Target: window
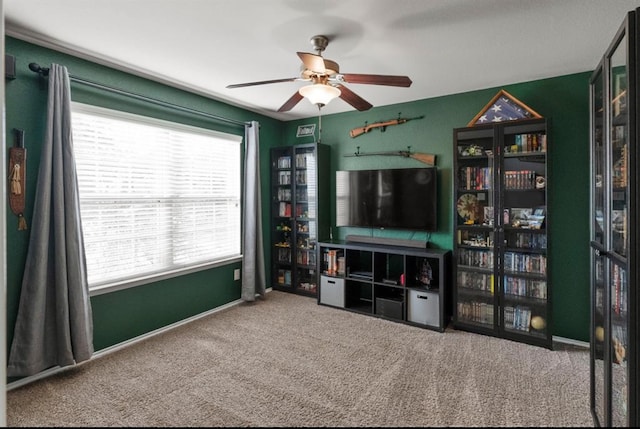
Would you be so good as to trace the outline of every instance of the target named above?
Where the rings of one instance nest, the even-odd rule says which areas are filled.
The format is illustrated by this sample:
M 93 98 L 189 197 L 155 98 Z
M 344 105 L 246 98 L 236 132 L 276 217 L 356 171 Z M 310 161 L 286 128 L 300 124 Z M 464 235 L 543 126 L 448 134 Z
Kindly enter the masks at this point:
M 171 276 L 177 273 L 206 267 L 241 256 L 241 137 L 72 102 L 72 123 L 89 286 L 93 290 Z

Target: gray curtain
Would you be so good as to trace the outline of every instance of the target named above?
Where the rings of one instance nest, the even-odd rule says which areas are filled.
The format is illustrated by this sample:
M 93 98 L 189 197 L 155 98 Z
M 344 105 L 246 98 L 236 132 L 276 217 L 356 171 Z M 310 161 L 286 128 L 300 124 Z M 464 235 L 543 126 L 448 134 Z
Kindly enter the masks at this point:
M 93 353 L 93 325 L 88 288 L 75 163 L 73 152 L 70 105 L 70 86 L 67 68 L 53 63 L 49 73 L 48 111 L 46 133 L 43 145 L 37 183 L 30 239 L 22 285 L 18 313 L 8 363 L 7 376 L 29 376 L 51 367 L 72 365 L 89 359 Z
M 265 272 L 263 248 L 262 221 L 261 198 L 259 140 L 259 123 L 254 121 L 245 127 L 245 159 L 243 203 L 243 251 L 242 284 L 241 298 L 245 301 L 255 301 L 257 295 L 263 297 L 265 293 Z

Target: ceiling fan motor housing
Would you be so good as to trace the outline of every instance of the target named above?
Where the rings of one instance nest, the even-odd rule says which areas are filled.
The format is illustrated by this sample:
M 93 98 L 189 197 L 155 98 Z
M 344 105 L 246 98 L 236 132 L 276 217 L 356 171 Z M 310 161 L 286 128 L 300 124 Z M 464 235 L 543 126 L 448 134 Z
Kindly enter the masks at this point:
M 310 41 L 313 47 L 318 53 L 319 54 L 325 50 L 328 45 L 329 40 L 326 36 L 322 35 L 316 35 L 312 37 L 311 36 Z

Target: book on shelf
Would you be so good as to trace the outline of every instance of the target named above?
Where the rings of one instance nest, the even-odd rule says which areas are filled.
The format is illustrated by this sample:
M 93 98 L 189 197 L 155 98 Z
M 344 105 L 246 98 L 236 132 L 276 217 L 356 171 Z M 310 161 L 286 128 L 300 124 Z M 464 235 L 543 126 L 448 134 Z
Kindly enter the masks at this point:
M 325 251 L 324 256 L 324 261 L 326 269 L 326 274 L 331 275 L 345 275 L 345 261 L 342 249 L 331 249 Z
M 534 189 L 536 184 L 536 175 L 535 171 L 531 170 L 508 170 L 504 172 L 505 185 L 505 189 L 510 190 L 515 190 Z
M 296 168 L 303 168 L 303 169 L 311 167 L 312 169 L 315 165 L 315 157 L 314 153 L 310 152 L 305 153 L 297 154 L 296 155 Z
M 514 273 L 520 272 L 525 273 L 546 274 L 546 256 L 537 254 L 510 252 L 504 252 L 504 266 L 505 270 Z
M 291 166 L 291 157 L 289 156 L 282 156 L 277 159 L 277 167 L 281 169 L 290 168 Z
M 481 167 L 468 166 L 464 167 L 461 167 L 459 171 L 460 188 L 466 190 L 487 190 L 491 189 L 491 169 L 488 167 Z
M 503 283 L 504 292 L 507 294 L 519 296 L 536 298 L 541 299 L 546 299 L 546 281 L 542 280 L 537 280 L 526 278 L 510 276 L 504 276 Z
M 494 288 L 494 278 L 493 274 L 482 273 L 478 272 L 460 270 L 457 274 L 457 282 L 458 286 L 463 288 L 484 291 L 493 294 Z
M 278 270 L 278 284 L 283 285 L 291 285 L 291 271 L 289 270 L 285 270 L 282 269 Z
M 527 134 L 518 134 L 514 136 L 513 144 L 505 147 L 505 153 L 521 153 L 542 152 L 546 152 L 547 142 L 547 136 L 543 133 L 529 133 Z
M 296 171 L 296 184 L 301 185 L 306 185 L 307 183 L 307 172 L 306 170 Z
M 316 254 L 314 250 L 303 249 L 299 249 L 297 252 L 296 262 L 301 265 L 314 266 L 316 265 Z
M 279 205 L 279 216 L 282 217 L 291 217 L 291 203 L 287 202 L 280 202 Z
M 494 305 L 484 302 L 473 301 L 467 302 L 460 301 L 457 305 L 458 319 L 464 321 L 475 323 L 489 324 L 493 324 L 493 315 Z
M 546 250 L 546 235 L 527 232 L 528 233 L 518 232 L 515 237 L 515 241 L 513 241 L 513 247 L 524 249 L 539 250 Z
M 532 280 L 531 292 L 531 296 L 535 298 L 543 299 L 547 299 L 547 292 L 546 281 L 538 280 L 534 280 L 533 282 Z
M 291 201 L 291 189 L 285 188 L 278 188 L 277 195 L 278 197 L 278 201 Z
M 505 327 L 510 329 L 529 332 L 530 330 L 531 314 L 531 310 L 528 308 L 519 306 L 511 307 L 513 306 L 508 306 L 504 308 L 504 321 Z
M 616 264 L 613 265 L 612 292 L 611 305 L 612 309 L 615 314 L 621 314 L 627 311 L 628 300 L 627 279 L 626 271 Z
M 281 185 L 290 185 L 291 183 L 291 172 L 289 171 L 282 171 L 278 172 L 278 184 Z

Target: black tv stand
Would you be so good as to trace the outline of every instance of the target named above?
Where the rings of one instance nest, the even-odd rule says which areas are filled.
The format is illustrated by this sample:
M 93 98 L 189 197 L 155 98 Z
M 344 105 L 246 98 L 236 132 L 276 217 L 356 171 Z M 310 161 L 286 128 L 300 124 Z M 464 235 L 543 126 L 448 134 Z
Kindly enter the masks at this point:
M 390 245 L 377 242 L 361 242 L 350 239 L 346 241 L 336 241 L 320 242 L 320 270 L 321 278 L 318 299 L 319 304 L 341 308 L 350 311 L 387 319 L 443 332 L 448 324 L 452 313 L 451 305 L 450 268 L 451 251 L 443 249 L 429 249 L 421 247 Z

